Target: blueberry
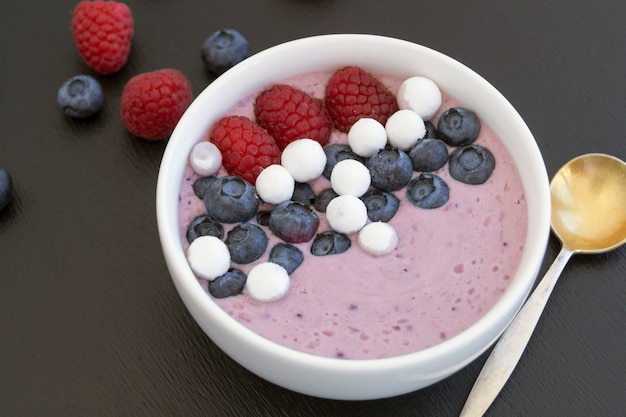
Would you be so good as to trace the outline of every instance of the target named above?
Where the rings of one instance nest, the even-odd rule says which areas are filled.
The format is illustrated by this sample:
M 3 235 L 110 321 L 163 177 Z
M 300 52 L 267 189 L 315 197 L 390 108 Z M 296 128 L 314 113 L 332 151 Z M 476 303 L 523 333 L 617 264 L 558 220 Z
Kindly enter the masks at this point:
M 104 100 L 104 95 L 100 83 L 93 77 L 86 75 L 77 75 L 67 80 L 59 89 L 57 95 L 57 102 L 59 107 L 65 114 L 75 118 L 85 118 L 99 112 L 103 108 Z
M 241 223 L 229 231 L 224 241 L 229 250 L 233 262 L 240 264 L 247 264 L 261 257 L 267 248 L 268 243 L 268 239 L 266 234 L 261 227 L 252 223 Z
M 408 155 L 403 151 L 396 148 L 387 147 L 380 150 L 367 161 L 367 167 L 370 172 L 372 185 L 382 191 L 395 191 L 400 189 L 407 185 L 411 178 L 413 171 L 412 163 Z
M 332 144 L 325 147 L 324 150 L 327 158 L 325 168 L 322 174 L 325 178 L 329 179 L 332 171 L 335 165 L 339 162 L 346 159 L 353 159 L 365 164 L 365 160 L 360 156 L 353 152 L 350 146 L 346 144 Z
M 316 199 L 316 195 L 312 188 L 308 183 L 296 182 L 294 187 L 294 191 L 291 200 L 299 202 L 307 206 L 310 206 L 315 203 Z
M 247 39 L 237 31 L 232 29 L 222 29 L 213 33 L 205 39 L 201 49 L 201 54 L 207 70 L 212 73 L 218 75 L 250 56 L 250 48 Z
M 477 144 L 473 144 L 460 147 L 450 155 L 449 166 L 449 171 L 451 176 L 458 181 L 468 184 L 475 185 L 484 183 L 491 175 L 495 167 L 495 159 L 492 153 L 486 148 Z
M 259 203 L 259 198 L 253 186 L 240 177 L 234 176 L 225 176 L 217 178 L 208 188 L 204 200 L 205 207 L 208 215 L 222 223 L 237 223 L 247 221 L 251 219 L 257 214 Z
M 207 176 L 205 177 L 200 177 L 193 182 L 192 188 L 195 194 L 198 198 L 203 199 L 206 194 L 208 190 L 210 185 L 218 178 L 214 176 Z
M 0 167 L 0 210 L 4 209 L 10 202 L 13 190 L 13 184 L 12 179 L 9 173 L 4 169 Z
M 208 286 L 209 293 L 216 298 L 224 298 L 241 294 L 243 291 L 247 278 L 246 274 L 242 270 L 232 268 L 224 274 L 211 281 L 209 281 Z
M 265 210 L 261 210 L 256 214 L 256 219 L 257 223 L 261 226 L 269 226 L 269 220 L 271 213 L 271 211 Z
M 289 243 L 297 243 L 306 242 L 312 239 L 316 232 L 319 225 L 319 218 L 310 208 L 300 203 L 291 201 L 286 201 L 276 206 L 272 211 L 269 221 L 269 228 L 276 236 Z
M 364 194 L 361 198 L 364 202 L 367 210 L 367 215 L 370 220 L 374 222 L 380 221 L 387 222 L 395 215 L 399 208 L 399 199 L 393 194 L 377 190 L 370 190 Z
M 448 160 L 448 148 L 442 140 L 434 138 L 425 138 L 423 139 L 418 139 L 418 142 L 412 147 L 408 153 L 414 170 L 420 172 L 433 172 L 443 167 Z
M 210 235 L 222 239 L 224 235 L 224 231 L 222 225 L 207 215 L 201 215 L 194 218 L 190 223 L 187 229 L 186 236 L 189 243 L 193 242 L 197 237 Z
M 351 239 L 346 235 L 333 230 L 329 230 L 321 233 L 316 236 L 311 246 L 311 253 L 316 256 L 323 256 L 343 253 L 351 247 Z
M 269 261 L 279 264 L 286 270 L 288 274 L 292 274 L 302 263 L 304 259 L 304 255 L 300 249 L 293 245 L 288 243 L 278 243 L 270 250 Z
M 461 107 L 452 107 L 444 112 L 440 117 L 437 126 L 440 138 L 447 144 L 451 146 L 461 146 L 474 142 L 480 133 L 481 126 L 480 121 L 475 113 L 468 109 Z
M 449 199 L 449 188 L 446 182 L 438 176 L 434 174 L 421 174 L 412 180 L 407 187 L 407 199 L 416 206 L 425 209 L 434 209 L 443 206 Z
M 434 124 L 430 121 L 424 121 L 426 132 L 423 138 L 437 138 L 440 136 L 439 135 Z
M 315 201 L 314 206 L 317 211 L 322 213 L 326 213 L 326 208 L 329 202 L 334 198 L 339 195 L 331 188 L 326 188 L 320 192 Z

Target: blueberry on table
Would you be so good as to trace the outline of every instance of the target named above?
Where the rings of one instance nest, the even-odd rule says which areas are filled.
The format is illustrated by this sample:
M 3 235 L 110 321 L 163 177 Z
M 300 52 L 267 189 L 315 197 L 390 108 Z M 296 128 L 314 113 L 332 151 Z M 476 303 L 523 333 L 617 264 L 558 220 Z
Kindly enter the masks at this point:
M 472 185 L 477 185 L 486 182 L 495 168 L 495 158 L 489 149 L 477 144 L 472 144 L 461 147 L 457 149 L 450 155 L 449 166 L 449 171 L 451 176 L 458 181 Z
M 223 176 L 215 180 L 208 188 L 203 200 L 208 215 L 222 223 L 236 223 L 248 221 L 254 217 L 257 213 L 259 205 L 259 198 L 254 187 L 242 178 L 235 176 Z
M 324 151 L 326 155 L 326 163 L 325 168 L 322 174 L 325 178 L 330 179 L 331 172 L 336 164 L 346 159 L 353 159 L 365 164 L 365 159 L 353 152 L 350 146 L 346 144 L 342 144 L 336 143 L 337 144 L 332 144 L 325 147 Z
M 60 109 L 66 114 L 74 118 L 85 118 L 99 112 L 102 108 L 104 103 L 104 95 L 100 83 L 93 77 L 86 75 L 77 75 L 65 81 L 58 91 L 57 96 L 57 102 Z
M 261 227 L 252 223 L 241 223 L 229 231 L 226 236 L 225 243 L 229 250 L 233 262 L 240 264 L 247 264 L 261 257 L 267 248 L 268 243 L 268 239 L 266 234 Z
M 314 206 L 317 211 L 321 213 L 326 212 L 326 208 L 329 202 L 334 198 L 339 195 L 331 188 L 326 188 L 320 192 L 315 201 Z
M 288 274 L 292 274 L 302 263 L 304 260 L 304 255 L 300 249 L 293 245 L 288 243 L 278 243 L 270 250 L 269 261 L 280 265 L 286 270 Z
M 438 121 L 437 129 L 439 133 L 439 137 L 447 144 L 451 146 L 460 146 L 469 144 L 475 141 L 480 132 L 481 126 L 480 120 L 474 112 L 464 107 L 453 107 L 443 112 Z
M 312 239 L 316 232 L 319 225 L 319 218 L 310 208 L 298 202 L 291 201 L 287 201 L 278 205 L 272 210 L 269 221 L 269 227 L 272 233 L 286 242 L 291 243 L 299 243 L 306 242 Z
M 221 29 L 211 34 L 203 43 L 201 50 L 202 57 L 206 68 L 209 72 L 219 75 L 238 63 L 250 56 L 250 48 L 247 39 L 240 33 L 233 29 Z
M 4 209 L 10 202 L 13 190 L 13 184 L 12 179 L 9 173 L 4 169 L 0 167 L 0 210 Z
M 346 235 L 333 230 L 329 230 L 321 233 L 316 236 L 311 246 L 311 253 L 316 256 L 323 256 L 343 253 L 351 247 L 351 239 Z
M 299 202 L 307 206 L 310 206 L 315 203 L 316 199 L 315 193 L 309 183 L 296 182 L 294 186 L 294 191 L 291 200 Z
M 387 222 L 395 215 L 399 208 L 399 199 L 393 194 L 374 189 L 367 192 L 361 197 L 367 209 L 367 215 L 370 220 L 374 222 L 380 221 Z
M 424 138 L 418 139 L 417 143 L 409 150 L 408 155 L 411 160 L 414 171 L 421 172 L 433 172 L 443 167 L 448 160 L 448 149 L 446 145 L 442 140 L 434 138 Z
M 197 178 L 192 185 L 192 190 L 193 188 L 194 193 L 198 198 L 203 199 L 206 194 L 208 190 L 210 185 L 218 178 L 214 176 L 205 176 Z
M 410 158 L 405 152 L 396 148 L 386 147 L 371 157 L 367 162 L 367 168 L 369 169 L 371 178 L 371 185 L 382 191 L 396 191 L 407 185 L 411 178 L 413 171 L 413 166 Z
M 224 235 L 224 231 L 222 225 L 209 216 L 207 215 L 201 215 L 194 218 L 190 223 L 187 229 L 186 236 L 189 243 L 193 242 L 197 237 L 210 235 L 222 239 Z
M 449 188 L 446 182 L 441 178 L 434 174 L 420 174 L 419 176 L 410 181 L 407 187 L 407 198 L 411 203 L 420 208 L 427 209 L 434 209 L 443 206 L 449 199 Z
M 224 274 L 216 278 L 208 283 L 208 290 L 211 295 L 216 298 L 224 298 L 241 294 L 243 291 L 247 278 L 246 274 L 242 271 L 238 269 L 231 268 Z

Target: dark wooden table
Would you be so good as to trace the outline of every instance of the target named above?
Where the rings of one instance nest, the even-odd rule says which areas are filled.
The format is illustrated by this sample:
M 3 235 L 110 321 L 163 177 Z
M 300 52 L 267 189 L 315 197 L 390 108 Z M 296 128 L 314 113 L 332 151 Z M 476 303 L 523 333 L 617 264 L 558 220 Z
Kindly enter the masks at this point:
M 458 414 L 487 355 L 449 378 L 419 392 L 377 401 L 341 402 L 308 397 L 279 388 L 246 371 L 221 352 L 199 329 L 178 297 L 163 261 L 155 220 L 155 187 L 160 158 L 167 142 L 149 142 L 132 137 L 120 123 L 119 101 L 124 83 L 134 74 L 166 67 L 180 69 L 191 79 L 195 96 L 213 79 L 204 72 L 199 50 L 203 39 L 215 30 L 227 27 L 238 29 L 249 39 L 253 53 L 288 40 L 316 34 L 348 32 L 384 34 L 420 43 L 458 59 L 492 82 L 516 107 L 534 133 L 551 177 L 568 159 L 587 152 L 603 152 L 626 158 L 626 4 L 623 0 L 578 1 L 477 0 L 468 2 L 344 0 L 127 1 L 135 16 L 135 35 L 129 62 L 118 74 L 98 77 L 106 93 L 106 106 L 98 117 L 82 122 L 65 118 L 56 106 L 56 91 L 67 78 L 79 73 L 94 74 L 79 59 L 70 31 L 71 11 L 78 0 L 36 1 L 5 4 L 0 15 L 1 86 L 0 165 L 13 175 L 15 192 L 12 204 L 0 216 L 0 416 L 17 416 L 454 416 Z M 487 414 L 491 416 L 625 416 L 625 306 L 626 246 L 606 255 L 576 256 L 568 266 L 516 371 Z M 560 244 L 552 237 L 542 273 L 555 256 Z

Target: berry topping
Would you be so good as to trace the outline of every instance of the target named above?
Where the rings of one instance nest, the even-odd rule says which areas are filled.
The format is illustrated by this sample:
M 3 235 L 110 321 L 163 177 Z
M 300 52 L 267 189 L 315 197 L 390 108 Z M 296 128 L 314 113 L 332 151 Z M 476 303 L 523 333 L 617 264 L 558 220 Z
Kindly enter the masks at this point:
M 315 208 L 318 212 L 325 213 L 328 203 L 333 199 L 339 195 L 331 188 L 326 188 L 319 193 L 316 198 L 314 205 Z
M 211 295 L 216 298 L 224 298 L 241 294 L 245 286 L 247 277 L 244 272 L 238 269 L 231 268 L 224 274 L 209 282 L 208 285 L 208 290 Z
M 8 206 L 10 202 L 13 191 L 13 184 L 11 176 L 7 170 L 0 168 L 0 210 L 1 210 Z
M 197 275 L 210 281 L 225 273 L 229 270 L 231 260 L 229 251 L 225 243 L 215 236 L 201 236 L 192 241 L 188 247 L 187 256 L 188 262 L 191 268 Z
M 97 113 L 102 109 L 104 102 L 104 95 L 100 83 L 93 77 L 86 75 L 77 75 L 65 81 L 58 91 L 57 98 L 57 102 L 59 107 L 65 114 L 74 118 L 85 118 Z
M 335 71 L 328 81 L 325 96 L 328 109 L 335 126 L 339 131 L 347 133 L 353 124 L 362 117 L 374 118 L 384 125 L 389 117 L 398 110 L 396 99 L 390 91 L 373 75 L 359 67 L 349 66 Z
M 222 163 L 222 156 L 220 151 L 215 144 L 207 141 L 203 141 L 195 144 L 190 153 L 190 164 L 195 173 L 202 176 L 209 176 L 215 174 L 219 169 Z
M 304 260 L 304 255 L 300 249 L 293 245 L 288 243 L 278 243 L 270 250 L 269 261 L 279 264 L 286 270 L 288 274 L 292 274 L 302 263 Z
M 203 236 L 213 236 L 222 239 L 224 235 L 224 231 L 222 225 L 207 215 L 200 215 L 193 219 L 188 226 L 186 236 L 189 243 L 193 242 L 197 238 Z
M 221 152 L 223 165 L 229 174 L 240 176 L 253 185 L 259 173 L 265 168 L 271 165 L 280 163 L 280 151 L 273 137 L 263 128 L 245 116 L 226 116 L 217 121 L 211 130 L 211 141 L 217 145 Z
M 414 76 L 403 81 L 398 90 L 397 97 L 398 105 L 400 109 L 409 109 L 415 112 L 424 120 L 429 120 L 436 114 L 440 107 L 442 102 L 442 95 L 437 85 L 431 79 L 420 76 Z
M 385 126 L 387 137 L 390 145 L 404 151 L 409 149 L 414 146 L 418 139 L 424 137 L 426 131 L 424 122 L 420 116 L 412 110 L 405 109 L 398 111 L 389 117 Z
M 290 173 L 282 165 L 274 164 L 265 168 L 258 176 L 255 184 L 256 190 L 260 198 L 264 201 L 271 204 L 278 204 L 290 199 L 294 190 L 294 180 Z
M 376 222 L 380 221 L 387 222 L 395 215 L 399 208 L 400 200 L 393 194 L 374 189 L 369 191 L 361 197 L 365 204 L 367 211 L 367 215 L 370 220 Z
M 326 215 L 329 226 L 334 230 L 341 233 L 350 234 L 358 231 L 366 224 L 368 219 L 366 206 L 362 200 L 352 195 L 340 195 L 329 202 L 326 209 Z
M 367 167 L 370 172 L 372 185 L 382 191 L 397 191 L 407 185 L 411 178 L 413 171 L 412 163 L 409 157 L 404 151 L 391 147 L 387 147 L 370 158 L 367 163 Z
M 371 254 L 377 256 L 384 255 L 392 252 L 397 247 L 399 240 L 396 230 L 390 225 L 384 222 L 374 222 L 368 224 L 361 229 L 358 235 L 357 242 L 362 249 Z
M 313 189 L 309 183 L 296 183 L 291 199 L 293 201 L 299 202 L 305 206 L 309 207 L 315 203 L 316 197 L 315 193 Z
M 250 271 L 246 281 L 245 288 L 250 297 L 258 301 L 267 302 L 275 301 L 281 298 L 288 292 L 290 285 L 290 280 L 287 271 L 279 264 L 271 262 L 263 262 L 253 267 Z
M 146 139 L 156 140 L 168 138 L 191 102 L 192 98 L 191 84 L 184 74 L 174 69 L 162 69 L 156 71 L 139 74 L 131 78 L 124 87 L 121 99 L 121 116 L 126 127 L 133 135 Z
M 235 30 L 231 29 L 222 29 L 213 33 L 204 40 L 201 50 L 201 53 L 206 69 L 213 74 L 218 75 L 250 56 L 250 51 L 249 44 L 245 37 Z
M 446 182 L 438 176 L 433 174 L 421 174 L 409 182 L 407 189 L 407 199 L 416 206 L 425 209 L 433 209 L 438 208 L 446 204 L 449 199 L 449 188 Z
M 322 100 L 313 97 L 301 90 L 285 84 L 277 84 L 261 93 L 257 98 L 254 105 L 254 111 L 257 122 L 273 136 L 281 149 L 285 148 L 288 144 L 298 139 L 308 138 L 318 142 L 322 145 L 326 144 L 332 131 L 333 123 Z
M 126 4 L 113 1 L 85 1 L 80 2 L 74 9 L 71 25 L 75 42 L 79 53 L 84 61 L 89 67 L 102 74 L 108 74 L 116 72 L 126 63 L 131 47 L 131 41 L 133 34 L 133 20 L 131 12 Z
M 326 155 L 326 163 L 325 168 L 322 174 L 325 178 L 329 179 L 332 171 L 337 163 L 342 161 L 346 159 L 351 159 L 356 160 L 364 164 L 365 163 L 365 159 L 361 157 L 354 152 L 349 145 L 345 144 L 337 143 L 336 144 L 332 144 L 325 147 L 324 151 Z
M 361 118 L 353 124 L 348 133 L 348 143 L 352 151 L 358 155 L 364 157 L 369 157 L 373 155 L 379 150 L 385 147 L 387 143 L 387 134 L 384 126 L 378 121 L 372 118 Z
M 440 136 L 439 135 L 434 124 L 430 121 L 426 121 L 424 122 L 426 131 L 424 138 L 437 138 Z
M 445 111 L 439 118 L 437 128 L 440 138 L 450 146 L 461 146 L 474 142 L 479 135 L 481 126 L 480 121 L 475 113 L 468 109 L 461 107 L 454 107 Z
M 491 175 L 495 167 L 495 159 L 492 153 L 486 148 L 477 144 L 473 144 L 460 147 L 450 155 L 449 166 L 449 171 L 451 176 L 458 181 L 468 184 L 475 185 L 484 183 Z
M 351 246 L 351 241 L 349 237 L 343 233 L 339 233 L 333 230 L 325 231 L 317 235 L 312 243 L 310 251 L 314 256 L 323 256 L 336 254 L 340 254 L 348 250 Z
M 322 146 L 319 142 L 307 138 L 303 138 L 290 143 L 284 148 L 281 157 L 281 163 L 291 174 L 296 181 L 301 182 L 306 182 L 314 180 L 321 175 L 325 168 L 326 164 L 326 155 Z
M 336 165 L 331 174 L 330 180 L 332 189 L 339 195 L 352 195 L 358 197 L 362 196 L 368 189 L 371 183 L 370 172 L 367 167 L 357 160 L 347 159 L 336 164 Z
M 411 148 L 408 154 L 413 166 L 413 170 L 420 172 L 433 172 L 443 167 L 448 160 L 448 149 L 444 142 L 439 139 L 433 138 L 422 138 L 424 139 L 419 139 L 415 146 Z
M 254 217 L 257 213 L 259 205 L 259 198 L 253 186 L 241 178 L 234 176 L 224 176 L 217 179 L 210 185 L 203 200 L 207 214 L 216 220 L 223 223 L 236 223 L 248 221 Z
M 268 243 L 268 239 L 266 234 L 262 228 L 252 223 L 241 223 L 229 231 L 224 242 L 228 248 L 233 262 L 241 264 L 247 264 L 261 257 L 267 248 Z
M 310 208 L 300 203 L 292 201 L 287 201 L 278 205 L 272 210 L 269 221 L 269 227 L 272 233 L 286 242 L 291 243 L 297 243 L 306 242 L 312 239 L 316 232 L 319 225 L 319 218 Z
M 196 179 L 192 185 L 193 190 L 195 195 L 200 199 L 204 199 L 205 196 L 210 186 L 218 177 L 212 176 L 206 176 L 204 177 L 200 177 Z

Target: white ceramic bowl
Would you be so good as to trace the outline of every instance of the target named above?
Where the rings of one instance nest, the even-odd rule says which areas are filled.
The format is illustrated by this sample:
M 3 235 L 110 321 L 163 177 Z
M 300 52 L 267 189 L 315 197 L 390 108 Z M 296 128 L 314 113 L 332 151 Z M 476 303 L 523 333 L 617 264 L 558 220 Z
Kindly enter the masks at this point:
M 512 105 L 489 83 L 467 67 L 447 56 L 425 47 L 406 41 L 374 35 L 340 34 L 311 37 L 289 42 L 264 50 L 232 68 L 209 85 L 193 102 L 171 136 L 162 160 L 157 187 L 157 210 L 158 228 L 166 262 L 180 296 L 197 323 L 222 350 L 247 369 L 276 384 L 298 392 L 326 398 L 351 400 L 389 397 L 420 389 L 447 377 L 473 361 L 497 339 L 517 312 L 531 289 L 542 261 L 549 233 L 550 206 L 549 183 L 543 160 L 532 134 Z M 431 78 L 445 91 L 478 113 L 485 124 L 489 125 L 505 143 L 518 167 L 523 167 L 522 178 L 528 209 L 528 232 L 520 265 L 508 288 L 493 308 L 476 323 L 458 335 L 430 348 L 402 356 L 371 360 L 349 360 L 315 356 L 290 349 L 261 337 L 233 319 L 203 290 L 187 263 L 178 228 L 178 198 L 182 177 L 190 150 L 212 124 L 240 99 L 277 81 L 302 73 L 318 70 L 332 70 L 345 65 L 359 65 L 374 73 L 392 74 L 405 78 L 416 74 Z

